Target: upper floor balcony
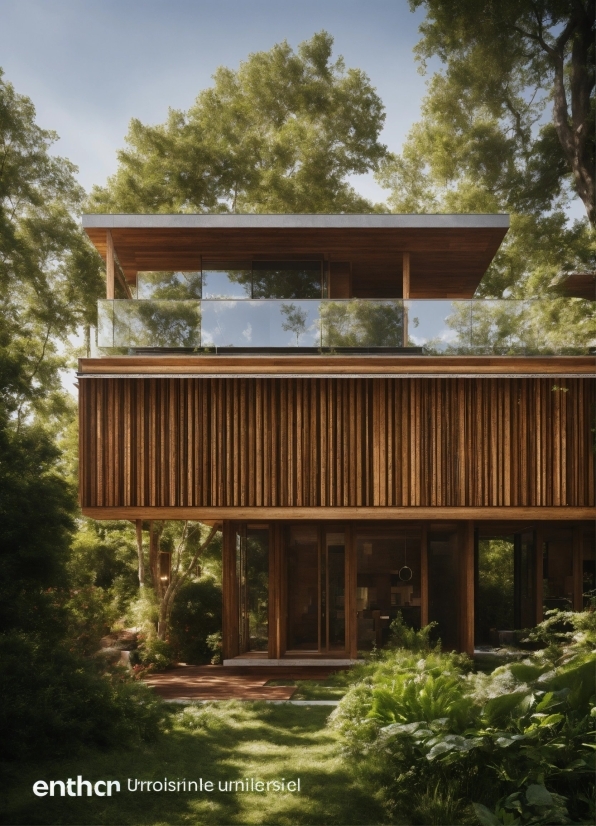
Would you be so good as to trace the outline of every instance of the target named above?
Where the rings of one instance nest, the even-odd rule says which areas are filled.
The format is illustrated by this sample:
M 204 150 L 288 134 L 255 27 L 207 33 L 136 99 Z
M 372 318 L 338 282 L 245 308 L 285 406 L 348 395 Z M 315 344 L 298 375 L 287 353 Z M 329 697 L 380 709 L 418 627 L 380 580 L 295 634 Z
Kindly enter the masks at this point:
M 97 344 L 103 355 L 174 352 L 206 353 L 233 352 L 317 353 L 356 352 L 463 355 L 505 355 L 588 354 L 596 343 L 596 320 L 588 299 L 555 297 L 541 300 L 483 300 L 472 297 L 508 229 L 508 217 L 500 215 L 323 215 L 319 216 L 221 215 L 130 216 L 93 215 L 84 217 L 84 226 L 107 265 L 107 299 L 99 302 Z
M 416 353 L 434 355 L 505 355 L 588 354 L 596 344 L 596 315 L 586 315 L 585 302 L 580 299 L 525 300 L 486 300 L 262 299 L 222 299 L 156 300 L 101 300 L 99 306 L 97 345 L 104 354 L 179 352 L 279 352 L 300 353 L 337 352 Z

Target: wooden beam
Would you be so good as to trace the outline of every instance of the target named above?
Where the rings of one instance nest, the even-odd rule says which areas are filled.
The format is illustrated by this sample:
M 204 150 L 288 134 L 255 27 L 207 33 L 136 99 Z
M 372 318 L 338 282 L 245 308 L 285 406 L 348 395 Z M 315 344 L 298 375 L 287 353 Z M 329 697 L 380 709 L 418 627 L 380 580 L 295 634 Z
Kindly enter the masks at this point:
M 84 507 L 82 513 L 90 518 L 115 520 L 158 519 L 194 520 L 198 521 L 230 519 L 245 520 L 289 520 L 293 519 L 328 520 L 466 520 L 497 521 L 508 519 L 535 522 L 539 520 L 571 521 L 596 519 L 596 508 L 592 507 L 430 507 L 287 507 L 174 507 L 166 506 L 116 507 Z
M 182 377 L 237 376 L 279 377 L 288 376 L 389 376 L 435 376 L 446 377 L 490 375 L 503 376 L 543 375 L 548 376 L 576 375 L 593 378 L 596 374 L 594 356 L 435 356 L 315 355 L 298 356 L 282 355 L 258 355 L 252 356 L 212 355 L 200 356 L 134 356 L 87 359 L 79 359 L 79 378 L 103 376 L 178 376 Z
M 115 297 L 115 259 L 114 246 L 111 232 L 108 230 L 106 234 L 106 298 L 112 301 Z

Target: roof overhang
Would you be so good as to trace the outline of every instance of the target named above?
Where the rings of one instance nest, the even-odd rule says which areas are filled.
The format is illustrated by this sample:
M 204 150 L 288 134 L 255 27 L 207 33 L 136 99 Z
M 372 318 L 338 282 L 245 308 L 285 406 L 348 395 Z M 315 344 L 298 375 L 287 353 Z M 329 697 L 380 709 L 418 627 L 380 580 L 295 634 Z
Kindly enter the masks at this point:
M 410 298 L 466 298 L 472 296 L 509 228 L 509 216 L 500 214 L 458 215 L 404 215 L 382 214 L 347 215 L 188 215 L 106 215 L 90 214 L 83 216 L 83 226 L 102 258 L 106 257 L 107 231 L 111 232 L 116 256 L 128 283 L 134 283 L 138 272 L 156 270 L 199 270 L 203 259 L 245 260 L 250 258 L 317 257 L 333 262 L 351 262 L 353 295 L 378 293 L 380 297 L 401 297 L 403 253 L 410 253 Z

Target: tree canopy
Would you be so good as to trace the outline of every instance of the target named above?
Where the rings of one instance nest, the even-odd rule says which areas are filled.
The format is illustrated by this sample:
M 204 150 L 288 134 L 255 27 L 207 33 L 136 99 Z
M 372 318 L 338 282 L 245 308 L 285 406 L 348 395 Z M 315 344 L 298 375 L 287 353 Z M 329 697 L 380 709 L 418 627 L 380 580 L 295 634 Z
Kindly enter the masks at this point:
M 6 352 L 10 373 L 11 411 L 18 418 L 33 410 L 49 412 L 62 409 L 64 402 L 59 391 L 58 371 L 65 363 L 60 354 L 68 334 L 74 333 L 81 322 L 94 323 L 96 298 L 102 287 L 99 257 L 85 239 L 76 219 L 84 194 L 74 178 L 76 169 L 68 160 L 51 155 L 50 148 L 57 139 L 56 133 L 42 129 L 35 123 L 35 107 L 27 97 L 17 94 L 11 84 L 4 81 L 0 69 L 0 289 L 3 299 L 0 305 L 0 325 L 3 335 L 0 345 Z
M 436 99 L 440 94 L 445 100 L 444 113 L 456 135 L 467 132 L 468 165 L 498 192 L 526 207 L 539 206 L 542 210 L 560 197 L 570 176 L 575 191 L 582 201 L 592 226 L 596 226 L 595 195 L 595 118 L 594 87 L 596 83 L 594 29 L 596 3 L 592 0 L 507 0 L 479 3 L 474 0 L 410 0 L 411 8 L 425 7 L 428 16 L 420 28 L 423 36 L 416 49 L 421 60 L 436 54 L 446 66 L 445 73 L 436 79 L 430 95 Z M 469 115 L 471 111 L 484 115 L 469 129 Z M 541 119 L 546 107 L 551 107 L 551 122 L 545 123 Z
M 594 100 L 593 45 L 586 44 L 584 25 L 593 11 L 593 0 L 572 2 L 522 0 L 495 4 L 458 0 L 411 0 L 412 9 L 423 5 L 428 10 L 417 51 L 424 68 L 426 59 L 435 54 L 444 64 L 430 79 L 419 122 L 412 127 L 400 153 L 383 159 L 379 181 L 390 190 L 389 207 L 395 212 L 510 212 L 512 228 L 478 290 L 483 296 L 519 296 L 546 292 L 561 272 L 595 268 L 594 236 L 587 221 L 570 223 L 566 211 L 571 200 L 580 194 L 592 221 L 594 182 L 586 187 L 594 168 Z M 571 156 L 560 140 L 564 130 L 556 114 L 551 122 L 546 117 L 547 107 L 555 95 L 559 70 L 536 37 L 538 30 L 543 41 L 559 50 L 564 66 L 563 91 L 572 105 L 566 121 L 569 129 L 575 132 L 575 155 Z
M 347 177 L 375 169 L 387 150 L 378 140 L 385 116 L 383 104 L 363 71 L 346 68 L 342 57 L 332 61 L 333 37 L 322 31 L 292 50 L 286 41 L 267 52 L 252 53 L 236 71 L 222 67 L 215 72 L 213 86 L 201 92 L 188 112 L 170 110 L 166 123 L 150 127 L 133 118 L 126 138 L 127 148 L 119 152 L 119 169 L 104 187 L 94 187 L 90 201 L 91 210 L 101 212 L 258 212 L 262 213 L 369 212 L 373 206 L 355 192 Z

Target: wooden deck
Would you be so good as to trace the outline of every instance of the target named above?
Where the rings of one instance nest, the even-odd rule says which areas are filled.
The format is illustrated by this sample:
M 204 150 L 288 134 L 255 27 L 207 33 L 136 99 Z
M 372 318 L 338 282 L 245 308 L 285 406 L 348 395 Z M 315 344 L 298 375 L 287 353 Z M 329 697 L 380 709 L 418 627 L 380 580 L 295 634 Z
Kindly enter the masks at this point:
M 322 680 L 339 670 L 344 670 L 340 667 L 297 666 L 269 667 L 229 667 L 207 665 L 203 666 L 184 666 L 171 669 L 162 673 L 152 675 L 144 680 L 165 700 L 289 700 L 297 689 L 293 686 L 279 686 L 267 685 L 270 681 L 288 680 Z

